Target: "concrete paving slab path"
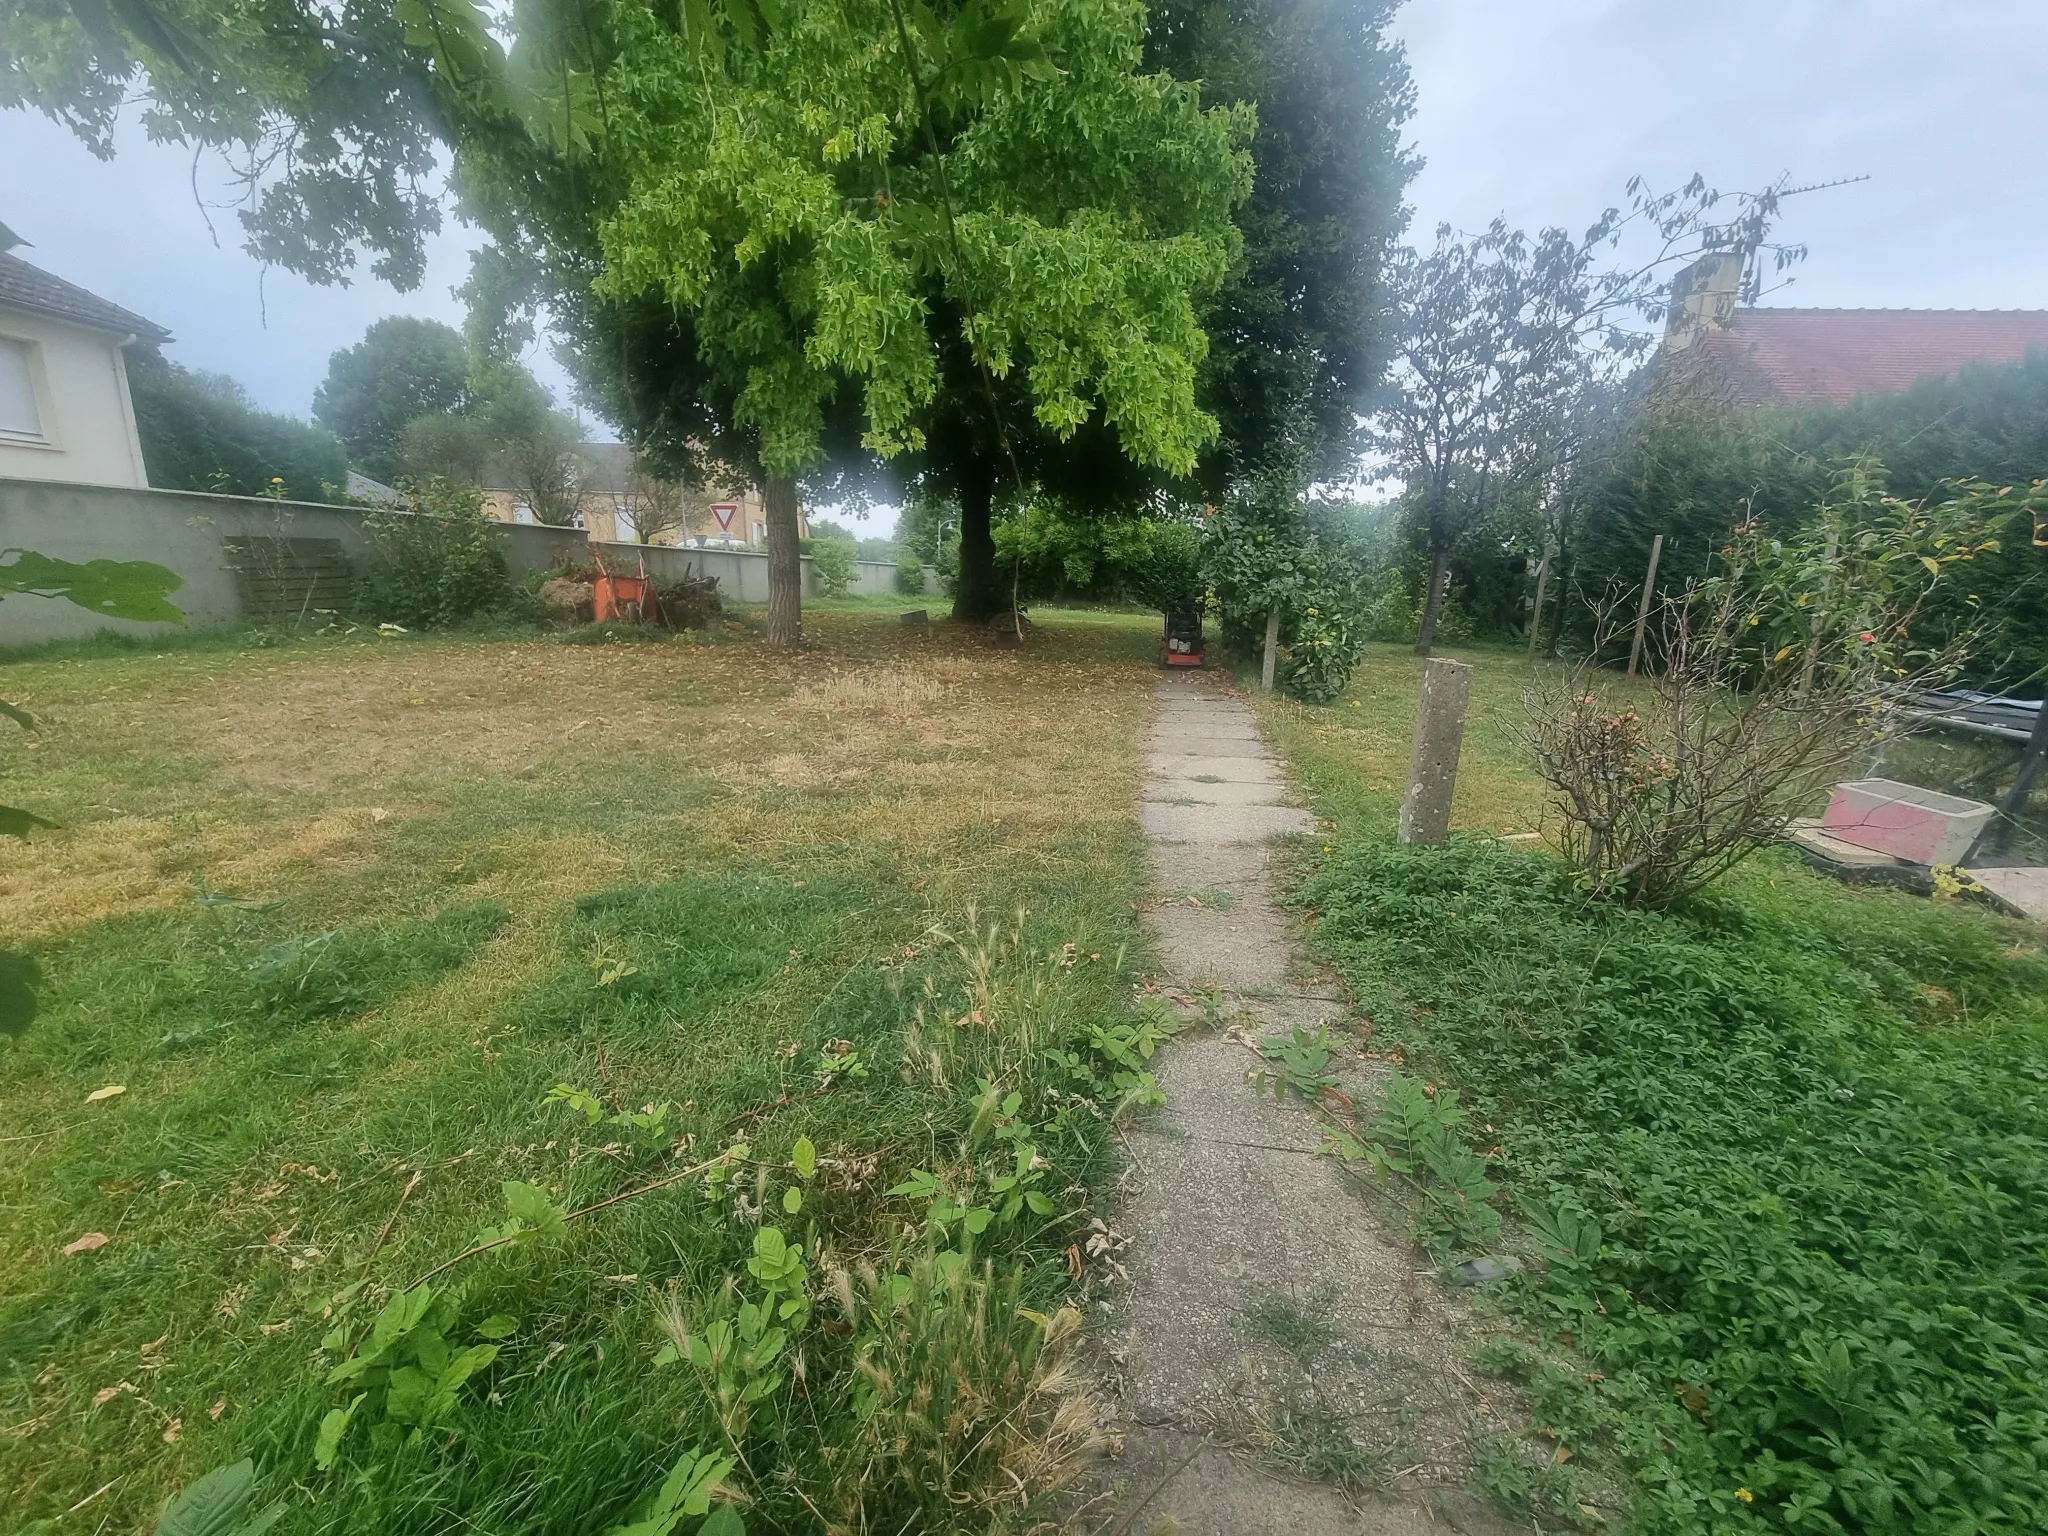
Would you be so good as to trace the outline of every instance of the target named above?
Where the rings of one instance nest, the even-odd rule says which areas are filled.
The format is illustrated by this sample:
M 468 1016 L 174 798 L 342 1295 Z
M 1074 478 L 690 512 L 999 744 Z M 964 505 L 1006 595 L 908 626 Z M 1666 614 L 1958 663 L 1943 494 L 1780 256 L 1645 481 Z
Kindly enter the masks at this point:
M 1202 804 L 1232 806 L 1271 806 L 1284 804 L 1288 794 L 1286 787 L 1280 783 L 1249 781 L 1227 781 L 1216 775 L 1155 778 L 1148 782 L 1142 797 L 1145 801 L 1163 804 Z
M 1973 868 L 1966 871 L 2010 908 L 2019 914 L 2037 921 L 2048 921 L 2048 868 L 2018 866 Z
M 1233 783 L 1283 784 L 1285 779 L 1278 765 L 1263 754 L 1237 756 L 1155 753 L 1147 758 L 1147 774 L 1161 778 L 1191 778 L 1199 781 L 1212 780 Z
M 1315 975 L 1273 893 L 1275 840 L 1316 830 L 1244 704 L 1213 679 L 1173 673 L 1161 680 L 1141 815 L 1157 894 L 1146 916 L 1166 964 L 1165 986 L 1194 1023 L 1154 1060 L 1167 1105 L 1129 1135 L 1123 1228 L 1130 1283 L 1107 1297 L 1104 1365 L 1125 1443 L 1101 1530 L 1131 1536 L 1421 1536 L 1453 1530 L 1483 1536 L 1518 1530 L 1460 1491 L 1470 1472 L 1474 1419 L 1456 1362 L 1449 1310 L 1422 1257 L 1357 1192 L 1335 1161 L 1319 1155 L 1320 1117 L 1256 1092 L 1260 1037 L 1349 1020 L 1340 987 Z M 1329 1415 L 1383 1472 L 1384 1493 L 1348 1492 L 1281 1472 L 1289 1414 Z M 1255 1323 L 1292 1310 L 1326 1343 L 1305 1355 L 1279 1347 Z

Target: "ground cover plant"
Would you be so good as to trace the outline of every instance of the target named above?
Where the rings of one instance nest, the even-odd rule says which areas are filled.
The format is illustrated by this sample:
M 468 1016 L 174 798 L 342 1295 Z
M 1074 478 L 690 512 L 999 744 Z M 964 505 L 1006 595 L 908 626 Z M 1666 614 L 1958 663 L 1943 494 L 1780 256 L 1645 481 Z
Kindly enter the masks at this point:
M 36 713 L 44 746 L 9 758 L 6 789 L 59 821 L 0 863 L 0 922 L 42 966 L 42 1015 L 4 1053 L 6 1220 L 0 1224 L 0 1468 L 11 1529 L 149 1528 L 170 1494 L 212 1470 L 251 1522 L 282 1499 L 279 1531 L 818 1530 L 991 1528 L 1018 1514 L 1017 1486 L 1050 1487 L 1095 1434 L 1074 1369 L 1067 1251 L 1107 1156 L 1104 1116 L 1147 1089 L 1122 1046 L 1151 1027 L 1132 1002 L 1138 760 L 1153 638 L 1145 622 L 1040 623 L 1026 652 L 991 652 L 976 633 L 908 629 L 852 608 L 815 615 L 807 654 L 678 640 L 600 649 L 536 640 L 324 636 L 258 648 L 58 653 L 9 665 L 7 695 Z M 1084 743 L 1057 727 L 1080 709 L 1099 725 Z
M 1468 833 L 1443 850 L 1401 848 L 1387 839 L 1399 778 L 1383 779 L 1413 722 L 1394 711 L 1352 726 L 1344 703 L 1326 726 L 1294 705 L 1265 705 L 1343 831 L 1312 855 L 1299 892 L 1320 951 L 1350 979 L 1375 1046 L 1400 1062 L 1368 1135 L 1414 1157 L 1421 1186 L 1445 1197 L 1415 1126 L 1449 1121 L 1484 1168 L 1498 1234 L 1448 1213 L 1449 1198 L 1419 1203 L 1423 1234 L 1447 1260 L 1519 1254 L 1527 1266 L 1487 1291 L 1515 1323 L 1483 1363 L 1520 1381 L 1553 1455 L 1540 1464 L 1505 1446 L 1487 1470 L 1497 1490 L 1547 1525 L 1619 1523 L 1641 1532 L 2035 1530 L 2048 1520 L 2048 1416 L 2040 1344 L 2048 1318 L 2042 1198 L 2048 1187 L 2048 957 L 2037 930 L 1975 908 L 1839 887 L 1770 852 L 1667 912 L 1627 911 L 1576 892 L 1556 859 Z M 1518 658 L 1479 653 L 1466 769 L 1510 785 L 1519 772 L 1493 706 L 1524 673 Z M 1527 786 L 1470 819 L 1506 831 L 1532 802 Z M 1399 664 L 1370 654 L 1353 692 Z M 1629 1489 L 1623 1509 L 1603 1490 L 1618 1473 Z

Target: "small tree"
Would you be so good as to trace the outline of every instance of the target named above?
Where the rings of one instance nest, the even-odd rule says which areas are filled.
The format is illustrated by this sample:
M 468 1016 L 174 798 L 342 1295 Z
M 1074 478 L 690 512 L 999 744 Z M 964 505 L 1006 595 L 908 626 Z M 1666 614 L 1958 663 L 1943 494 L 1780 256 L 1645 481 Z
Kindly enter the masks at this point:
M 687 529 L 689 495 L 680 480 L 659 475 L 643 460 L 635 455 L 629 481 L 631 502 L 629 513 L 636 540 L 642 544 L 655 544 L 667 535 L 680 535 Z
M 1781 184 L 1726 200 L 1697 177 L 1676 193 L 1654 194 L 1638 179 L 1629 183 L 1630 209 L 1610 208 L 1579 237 L 1551 227 L 1533 239 L 1498 219 L 1477 236 L 1462 236 L 1443 224 L 1428 255 L 1404 249 L 1392 264 L 1398 319 L 1394 388 L 1379 418 L 1379 443 L 1393 471 L 1405 479 L 1423 531 L 1428 566 L 1417 650 L 1430 653 L 1458 538 L 1503 498 L 1520 495 L 1554 475 L 1574 404 L 1648 350 L 1653 336 L 1626 323 L 1663 315 L 1674 267 L 1724 253 L 1743 263 L 1742 297 L 1752 303 L 1763 287 L 1758 254 L 1771 250 L 1779 270 L 1803 257 L 1804 248 L 1766 243 L 1786 188 Z M 1601 269 L 1604 252 L 1647 245 L 1619 267 Z
M 1783 831 L 1860 754 L 1911 729 L 1913 695 L 1953 677 L 1970 647 L 1967 633 L 1926 645 L 1915 631 L 1953 582 L 1951 567 L 1997 551 L 2001 531 L 2017 511 L 2048 502 L 2048 486 L 2018 492 L 1966 481 L 1941 501 L 1910 503 L 1885 495 L 1882 467 L 1866 459 L 1845 466 L 1815 519 L 1790 539 L 1776 539 L 1754 520 L 1735 529 L 1709 576 L 1660 605 L 1661 673 L 1626 691 L 1598 671 L 1601 646 L 1570 670 L 1539 674 L 1528 693 L 1527 739 L 1562 821 L 1562 848 L 1590 892 L 1635 906 L 1662 908 L 1698 890 Z M 1632 602 L 1603 609 L 1598 640 L 1613 639 L 1616 614 L 1633 615 Z
M 839 597 L 845 595 L 857 574 L 855 569 L 856 547 L 851 539 L 825 536 L 812 536 L 800 540 L 801 553 L 812 561 L 812 575 L 820 596 Z
M 492 361 L 479 371 L 476 388 L 482 403 L 478 413 L 496 477 L 503 480 L 504 487 L 525 502 L 538 522 L 558 526 L 573 526 L 581 509 L 580 467 L 576 452 L 584 436 L 579 422 L 553 406 L 546 392 L 525 368 L 509 361 Z

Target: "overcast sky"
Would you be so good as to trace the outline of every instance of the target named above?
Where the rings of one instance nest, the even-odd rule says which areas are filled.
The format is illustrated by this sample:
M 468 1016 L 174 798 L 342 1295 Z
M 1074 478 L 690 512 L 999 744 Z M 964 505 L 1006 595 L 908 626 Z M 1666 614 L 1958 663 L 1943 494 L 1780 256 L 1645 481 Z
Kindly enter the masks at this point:
M 1813 248 L 1794 285 L 1767 303 L 1885 307 L 2048 307 L 2048 5 L 2036 0 L 1729 0 L 1710 7 L 1663 0 L 1410 0 L 1396 27 L 1410 49 L 1420 108 L 1408 131 L 1428 165 L 1411 189 L 1418 240 L 1441 220 L 1476 228 L 1498 213 L 1523 226 L 1588 224 L 1636 172 L 1667 188 L 1699 170 L 1724 190 L 1760 186 L 1785 171 L 1801 182 L 1865 175 L 1871 179 L 1788 204 L 1783 233 Z M 34 244 L 20 255 L 172 329 L 175 359 L 235 375 L 268 408 L 304 415 L 332 351 L 354 342 L 373 319 L 394 311 L 460 320 L 450 289 L 466 275 L 466 232 L 454 226 L 438 240 L 424 287 L 404 296 L 368 278 L 349 288 L 319 288 L 245 257 L 232 211 L 213 211 L 216 244 L 192 195 L 190 154 L 149 145 L 131 120 L 116 160 L 102 164 L 40 116 L 0 113 L 0 219 Z M 559 369 L 537 348 L 542 377 L 559 382 Z

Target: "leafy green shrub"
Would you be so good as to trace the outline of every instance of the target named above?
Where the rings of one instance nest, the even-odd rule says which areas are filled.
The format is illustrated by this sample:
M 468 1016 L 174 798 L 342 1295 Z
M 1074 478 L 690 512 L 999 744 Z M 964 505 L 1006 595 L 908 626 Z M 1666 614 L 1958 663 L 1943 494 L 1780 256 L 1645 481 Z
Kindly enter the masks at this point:
M 365 584 L 363 603 L 372 619 L 422 629 L 446 627 L 503 609 L 513 592 L 496 521 L 483 511 L 482 491 L 434 476 L 423 484 L 407 486 L 405 510 L 371 512 L 363 522 L 372 547 L 374 564 Z
M 1341 696 L 1364 648 L 1364 631 L 1340 603 L 1332 601 L 1329 595 L 1317 594 L 1294 618 L 1283 677 L 1290 691 L 1310 703 L 1327 704 Z
M 811 559 L 818 595 L 825 597 L 839 597 L 845 595 L 855 576 L 855 545 L 849 540 L 821 537 L 800 540 L 801 552 Z
M 1654 535 L 1665 534 L 1659 585 L 1674 592 L 1686 579 L 1701 576 L 1738 516 L 1759 519 L 1778 535 L 1788 535 L 1814 519 L 1822 507 L 1831 465 L 1857 455 L 1872 454 L 1890 467 L 1892 492 L 1908 500 L 1941 499 L 1943 483 L 1975 477 L 1995 485 L 2025 485 L 2048 474 L 2048 351 L 2035 350 L 2024 362 L 2006 366 L 1967 364 L 1955 375 L 1924 378 L 1909 389 L 1841 403 L 1770 409 L 1732 406 L 1711 390 L 1655 390 L 1620 435 L 1615 452 L 1599 454 L 1578 493 L 1582 524 L 1574 536 L 1569 589 L 1594 595 L 1640 583 Z M 1972 677 L 2018 681 L 2048 663 L 2048 563 L 2023 533 L 1978 560 L 1969 583 L 1923 614 L 1920 631 L 1936 643 L 1965 628 L 1987 631 L 1972 660 Z M 1568 602 L 1565 612 L 1582 632 L 1592 622 L 1583 605 Z
M 352 1325 L 346 1321 L 336 1324 L 322 1347 L 343 1358 L 327 1372 L 327 1384 L 341 1387 L 350 1400 L 324 1416 L 313 1458 L 320 1471 L 331 1470 L 357 1417 L 368 1423 L 370 1444 L 385 1456 L 450 1423 L 465 1384 L 497 1358 L 500 1340 L 517 1331 L 515 1319 L 495 1314 L 462 1331 L 486 1341 L 459 1347 L 457 1341 L 462 1299 L 459 1290 L 436 1291 L 422 1283 L 392 1297 L 376 1317 L 368 1335 L 350 1352 Z
M 1222 613 L 1225 647 L 1240 657 L 1256 657 L 1262 651 L 1267 615 L 1277 607 L 1282 617 L 1280 641 L 1287 650 L 1283 676 L 1293 693 L 1313 703 L 1329 703 L 1341 694 L 1364 649 L 1364 572 L 1347 536 L 1341 510 L 1297 503 L 1285 486 L 1256 488 L 1210 519 L 1205 536 L 1205 568 Z
M 914 549 L 904 546 L 899 551 L 896 557 L 895 588 L 898 593 L 913 596 L 925 596 L 925 565 Z
M 2048 1138 L 2042 1134 L 2042 1083 L 2048 1080 L 2048 957 L 2001 920 L 1896 898 L 1835 894 L 1806 877 L 1755 878 L 1663 913 L 1625 910 L 1574 895 L 1554 861 L 1490 848 L 1417 849 L 1361 842 L 1326 860 L 1303 894 L 1321 915 L 1316 937 L 1414 1073 L 1461 1088 L 1473 1133 L 1492 1144 L 1537 1264 L 1502 1285 L 1506 1304 L 1544 1341 L 1563 1339 L 1577 1361 L 1551 1385 L 1572 1399 L 1542 1410 L 1576 1453 L 1612 1451 L 1634 1474 L 1632 1529 L 1647 1533 L 2048 1529 L 2048 1381 L 2037 1342 L 2048 1335 Z
M 1166 613 L 1198 613 L 1205 601 L 1207 586 L 1203 564 L 1203 541 L 1200 529 L 1187 523 L 1153 523 L 1143 563 L 1131 574 L 1130 583 L 1133 594 L 1149 606 Z

